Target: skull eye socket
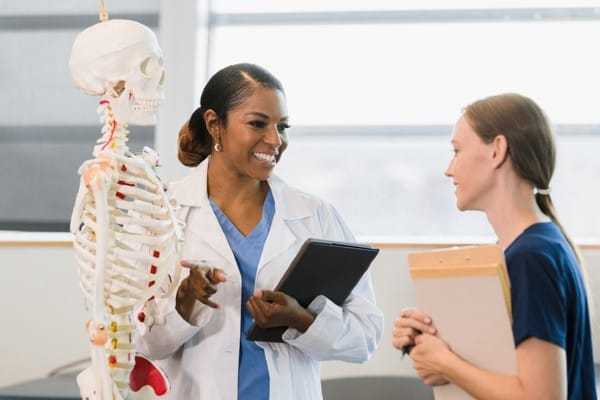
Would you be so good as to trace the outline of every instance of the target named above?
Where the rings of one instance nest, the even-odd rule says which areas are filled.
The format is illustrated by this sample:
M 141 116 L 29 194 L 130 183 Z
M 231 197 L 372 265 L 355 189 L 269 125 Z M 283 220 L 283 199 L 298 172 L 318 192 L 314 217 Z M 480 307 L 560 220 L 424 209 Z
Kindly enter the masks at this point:
M 159 85 L 162 85 L 164 80 L 165 74 L 163 66 L 163 57 L 157 58 L 147 57 L 141 62 L 139 67 L 142 74 L 148 77 L 152 76 L 155 77 L 159 77 L 160 75 L 159 81 Z
M 140 70 L 143 74 L 148 75 L 149 71 L 148 70 L 149 64 L 152 58 L 148 57 L 141 62 L 140 66 Z

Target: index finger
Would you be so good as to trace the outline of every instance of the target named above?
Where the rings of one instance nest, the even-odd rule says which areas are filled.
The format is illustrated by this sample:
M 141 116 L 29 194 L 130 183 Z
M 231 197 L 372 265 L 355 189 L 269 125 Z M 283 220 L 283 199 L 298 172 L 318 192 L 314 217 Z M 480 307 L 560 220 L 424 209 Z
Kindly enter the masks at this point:
M 192 269 L 198 267 L 199 269 L 200 265 L 197 264 L 197 263 L 185 260 L 181 260 L 180 263 L 181 266 L 185 268 Z
M 206 275 L 209 270 L 213 269 L 209 263 L 207 261 L 203 260 L 197 261 L 199 260 L 181 260 L 180 263 L 181 266 L 190 270 L 199 270 L 204 274 L 202 275 Z
M 420 310 L 416 308 L 406 308 L 400 311 L 400 317 L 407 318 L 411 318 L 416 320 L 424 324 L 431 324 L 432 321 L 430 316 L 421 310 Z
M 432 324 L 431 318 L 428 315 L 421 311 L 416 309 L 404 309 L 400 314 L 398 318 L 394 321 L 394 325 L 399 328 L 411 328 L 418 332 L 427 332 L 433 334 L 436 332 L 436 328 Z
M 257 290 L 253 293 L 255 298 L 263 300 L 263 301 L 273 303 L 273 302 L 278 303 L 283 303 L 283 299 L 285 298 L 285 294 L 281 292 L 274 291 L 270 290 Z

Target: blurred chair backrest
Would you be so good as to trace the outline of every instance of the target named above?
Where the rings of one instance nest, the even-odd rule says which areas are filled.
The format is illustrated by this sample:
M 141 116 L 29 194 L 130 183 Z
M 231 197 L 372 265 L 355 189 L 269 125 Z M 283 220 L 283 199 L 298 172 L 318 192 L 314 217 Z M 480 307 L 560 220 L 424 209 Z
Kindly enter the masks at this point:
M 399 400 L 433 400 L 434 398 L 432 389 L 423 383 L 419 378 L 413 377 L 387 376 L 375 376 L 371 377 L 356 377 L 340 378 L 323 380 L 322 385 L 324 400 Z

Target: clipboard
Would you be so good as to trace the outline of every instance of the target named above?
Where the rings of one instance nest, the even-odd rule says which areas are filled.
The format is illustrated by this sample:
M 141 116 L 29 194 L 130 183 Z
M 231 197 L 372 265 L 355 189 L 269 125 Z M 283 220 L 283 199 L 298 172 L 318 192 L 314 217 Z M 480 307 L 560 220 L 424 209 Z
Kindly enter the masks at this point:
M 479 245 L 436 250 L 409 254 L 408 258 L 411 277 L 413 281 L 417 307 L 429 314 L 438 330 L 437 335 L 447 343 L 456 354 L 473 364 L 492 372 L 516 375 L 516 354 L 512 330 L 512 319 L 510 295 L 510 284 L 502 249 L 497 245 Z M 449 384 L 433 387 L 435 400 L 456 400 L 473 399 L 457 385 Z
M 323 295 L 336 304 L 341 306 L 369 267 L 380 250 L 367 244 L 345 242 L 308 238 L 304 243 L 286 271 L 274 289 L 276 291 L 281 291 L 296 299 L 302 307 L 307 307 L 317 295 Z M 249 329 L 247 336 L 248 340 L 272 342 L 283 342 L 282 335 L 289 327 L 261 328 L 254 322 Z

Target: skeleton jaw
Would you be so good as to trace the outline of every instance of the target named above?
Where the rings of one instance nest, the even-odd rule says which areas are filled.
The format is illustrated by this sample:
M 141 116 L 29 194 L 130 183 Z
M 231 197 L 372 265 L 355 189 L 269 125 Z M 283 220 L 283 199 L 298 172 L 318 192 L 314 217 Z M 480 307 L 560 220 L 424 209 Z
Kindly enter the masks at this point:
M 160 105 L 162 104 L 162 99 L 151 99 L 147 98 L 141 99 L 136 98 L 132 92 L 130 100 L 130 105 L 131 109 L 135 112 L 146 112 L 155 113 Z
M 133 157 L 127 146 L 128 125 L 150 125 L 155 123 L 155 113 L 163 98 L 164 67 L 162 53 L 155 35 L 149 28 L 135 21 L 112 19 L 88 27 L 78 35 L 73 45 L 69 65 L 75 85 L 84 93 L 101 97 L 98 109 L 103 133 L 94 148 L 94 159 L 84 162 L 79 171 L 82 178 L 71 220 L 71 228 L 81 287 L 92 312 L 92 322 L 87 326 L 91 344 L 92 365 L 77 376 L 82 398 L 93 400 L 152 399 L 160 393 L 145 386 L 145 381 L 135 380 L 135 387 L 131 386 L 131 375 L 136 359 L 136 327 L 148 329 L 154 323 L 163 323 L 164 319 L 154 301 L 159 297 L 171 297 L 180 281 L 180 269 L 178 258 L 181 235 L 178 224 L 161 182 L 152 169 L 158 164 L 157 156 L 146 150 L 143 157 Z M 159 390 L 165 392 L 169 388 L 162 374 Z M 136 317 L 133 312 L 141 306 L 141 310 Z
M 163 98 L 162 93 L 155 93 L 154 97 L 148 96 L 141 90 L 126 87 L 120 96 L 111 100 L 115 121 L 135 125 L 152 125 L 156 123 L 156 113 L 158 109 L 163 102 Z

